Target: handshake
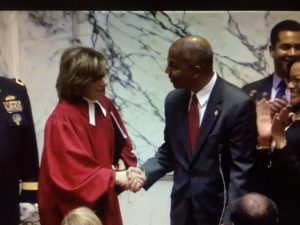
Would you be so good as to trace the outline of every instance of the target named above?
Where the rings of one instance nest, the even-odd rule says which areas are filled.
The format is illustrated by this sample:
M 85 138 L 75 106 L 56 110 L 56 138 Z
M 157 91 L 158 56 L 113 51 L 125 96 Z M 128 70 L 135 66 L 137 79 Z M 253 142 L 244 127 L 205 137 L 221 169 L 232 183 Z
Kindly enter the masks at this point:
M 130 167 L 126 170 L 120 171 L 121 170 L 116 170 L 116 173 L 115 184 L 120 186 L 126 190 L 129 190 L 135 193 L 136 192 L 138 191 L 145 185 L 147 178 L 144 171 L 139 168 L 135 167 Z

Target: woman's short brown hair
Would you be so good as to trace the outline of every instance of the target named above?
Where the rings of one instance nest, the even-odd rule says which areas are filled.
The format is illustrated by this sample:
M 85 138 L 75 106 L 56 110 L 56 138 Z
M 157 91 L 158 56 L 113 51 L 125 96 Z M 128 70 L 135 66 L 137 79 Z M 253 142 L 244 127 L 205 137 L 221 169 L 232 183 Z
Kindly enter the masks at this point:
M 99 52 L 91 48 L 85 47 L 74 47 L 65 50 L 62 55 L 60 63 L 59 74 L 56 83 L 56 87 L 58 94 L 59 100 L 63 99 L 71 102 L 75 102 L 79 101 L 82 97 L 82 90 L 85 85 L 89 82 L 98 80 L 102 78 L 107 75 L 106 60 L 104 56 Z

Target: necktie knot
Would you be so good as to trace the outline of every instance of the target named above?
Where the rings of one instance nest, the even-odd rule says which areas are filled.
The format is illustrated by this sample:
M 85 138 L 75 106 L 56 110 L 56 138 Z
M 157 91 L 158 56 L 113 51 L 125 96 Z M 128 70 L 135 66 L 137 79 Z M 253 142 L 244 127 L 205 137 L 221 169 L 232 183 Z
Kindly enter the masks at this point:
M 275 98 L 283 98 L 281 97 L 285 96 L 285 90 L 287 86 L 286 85 L 285 81 L 283 80 L 281 80 L 277 86 L 277 92 Z
M 195 94 L 193 94 L 190 108 L 191 111 L 191 108 L 198 107 L 198 100 Z

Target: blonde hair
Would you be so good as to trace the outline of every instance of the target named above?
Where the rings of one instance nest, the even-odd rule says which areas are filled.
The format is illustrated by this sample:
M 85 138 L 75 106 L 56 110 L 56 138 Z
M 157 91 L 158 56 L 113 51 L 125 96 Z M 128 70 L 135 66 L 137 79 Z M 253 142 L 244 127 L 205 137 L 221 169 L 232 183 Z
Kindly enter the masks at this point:
M 94 212 L 90 209 L 86 207 L 81 207 L 77 208 L 68 213 L 64 218 L 61 225 L 103 225 L 101 221 Z

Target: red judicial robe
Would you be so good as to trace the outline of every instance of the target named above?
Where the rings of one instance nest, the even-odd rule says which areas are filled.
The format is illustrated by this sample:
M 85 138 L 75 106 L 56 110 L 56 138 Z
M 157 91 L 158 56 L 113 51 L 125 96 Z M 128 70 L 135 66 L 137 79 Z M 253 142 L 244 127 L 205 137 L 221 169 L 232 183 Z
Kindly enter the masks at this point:
M 83 101 L 77 104 L 71 104 L 65 101 L 60 101 L 53 112 L 48 119 L 46 124 L 45 131 L 44 147 L 40 171 L 38 199 L 41 223 L 43 225 L 60 225 L 63 218 L 69 211 L 80 206 L 86 206 L 94 209 L 102 221 L 104 225 L 122 225 L 122 221 L 115 184 L 115 173 L 112 168 L 116 155 L 120 156 L 127 166 L 136 166 L 137 162 L 136 156 L 132 153 L 132 145 L 122 120 L 117 110 L 111 101 L 104 96 L 100 101 L 101 105 L 106 109 L 106 118 L 101 111 L 100 107 L 96 107 L 96 126 L 89 124 L 88 102 Z M 115 118 L 124 135 L 120 137 L 120 128 L 114 124 Z

